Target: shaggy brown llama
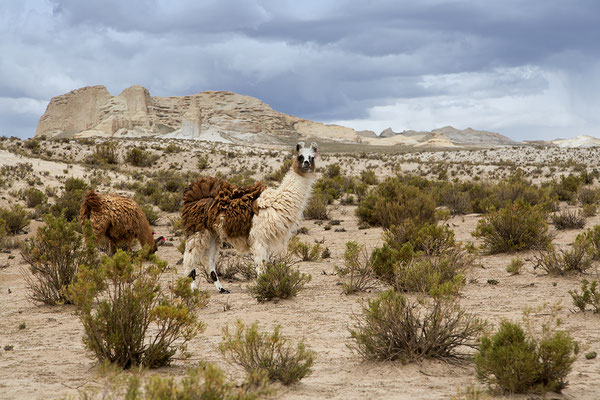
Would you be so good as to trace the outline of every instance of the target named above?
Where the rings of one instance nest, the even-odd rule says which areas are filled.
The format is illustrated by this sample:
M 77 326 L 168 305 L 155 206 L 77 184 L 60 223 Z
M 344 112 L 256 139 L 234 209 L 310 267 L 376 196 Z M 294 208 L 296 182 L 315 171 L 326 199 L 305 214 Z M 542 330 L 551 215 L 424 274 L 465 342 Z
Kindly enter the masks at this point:
M 88 218 L 94 233 L 98 241 L 108 241 L 108 254 L 112 255 L 118 248 L 124 245 L 130 250 L 136 238 L 142 246 L 148 245 L 151 253 L 156 252 L 158 243 L 164 241 L 164 237 L 154 238 L 146 215 L 135 201 L 129 198 L 113 194 L 98 194 L 92 189 L 86 195 L 80 209 L 80 221 L 83 225 Z
M 193 279 L 192 288 L 196 287 L 196 264 L 199 260 L 202 265 L 210 267 L 210 276 L 220 293 L 230 293 L 222 287 L 216 272 L 215 266 L 218 250 L 225 241 L 241 253 L 252 252 L 258 275 L 262 272 L 263 264 L 268 261 L 271 254 L 284 249 L 292 234 L 302 219 L 304 209 L 310 197 L 315 178 L 315 159 L 317 155 L 317 143 L 312 143 L 310 147 L 305 147 L 301 141 L 296 147 L 296 155 L 293 166 L 283 179 L 281 185 L 276 189 L 268 188 L 260 182 L 247 187 L 237 187 L 220 178 L 201 178 L 191 184 L 184 192 L 182 213 L 182 221 L 185 227 L 186 241 L 184 256 L 184 268 Z

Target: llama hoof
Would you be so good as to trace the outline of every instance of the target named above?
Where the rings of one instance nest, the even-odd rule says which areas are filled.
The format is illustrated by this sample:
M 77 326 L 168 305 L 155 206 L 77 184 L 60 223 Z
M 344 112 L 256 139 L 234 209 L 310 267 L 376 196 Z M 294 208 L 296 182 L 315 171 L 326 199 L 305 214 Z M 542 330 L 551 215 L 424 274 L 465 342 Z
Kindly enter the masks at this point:
M 223 288 L 222 287 L 219 291 L 219 293 L 224 294 L 228 294 L 231 292 Z

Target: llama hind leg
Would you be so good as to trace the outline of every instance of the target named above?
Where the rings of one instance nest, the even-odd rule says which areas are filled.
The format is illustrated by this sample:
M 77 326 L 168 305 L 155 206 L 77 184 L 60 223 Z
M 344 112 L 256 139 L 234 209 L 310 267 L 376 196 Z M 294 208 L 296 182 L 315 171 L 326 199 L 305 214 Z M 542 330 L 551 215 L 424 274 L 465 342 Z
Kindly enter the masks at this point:
M 208 261 L 210 268 L 210 275 L 213 282 L 220 294 L 221 293 L 226 294 L 230 293 L 228 290 L 224 289 L 222 285 L 216 272 L 216 261 L 218 250 L 221 244 L 217 240 L 213 235 L 210 239 L 208 247 Z
M 197 262 L 200 258 L 203 251 L 202 241 L 199 234 L 195 234 L 186 240 L 183 262 L 184 269 L 187 273 L 188 277 L 192 278 L 191 286 L 192 290 L 197 290 L 197 277 L 196 268 Z

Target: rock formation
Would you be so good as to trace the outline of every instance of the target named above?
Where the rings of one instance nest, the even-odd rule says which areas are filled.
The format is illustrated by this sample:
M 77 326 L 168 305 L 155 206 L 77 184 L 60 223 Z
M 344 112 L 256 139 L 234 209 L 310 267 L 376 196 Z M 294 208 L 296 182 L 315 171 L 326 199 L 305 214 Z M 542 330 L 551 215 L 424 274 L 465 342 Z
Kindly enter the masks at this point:
M 104 86 L 86 87 L 52 98 L 37 127 L 36 136 L 59 137 L 111 136 L 122 137 L 152 136 L 195 139 L 240 143 L 282 143 L 295 139 L 312 137 L 345 142 L 360 142 L 361 139 L 353 129 L 334 125 L 326 125 L 277 112 L 256 98 L 223 91 L 208 91 L 188 96 L 152 97 L 146 88 L 137 85 L 126 89 L 117 96 L 112 96 Z

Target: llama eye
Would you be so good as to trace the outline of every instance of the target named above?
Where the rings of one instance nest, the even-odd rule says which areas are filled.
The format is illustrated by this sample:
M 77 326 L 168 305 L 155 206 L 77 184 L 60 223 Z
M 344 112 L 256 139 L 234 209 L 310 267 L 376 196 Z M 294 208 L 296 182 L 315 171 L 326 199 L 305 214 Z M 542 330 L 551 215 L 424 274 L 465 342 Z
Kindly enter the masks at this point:
M 300 162 L 302 162 L 304 157 L 301 155 L 299 156 L 298 157 L 298 162 L 302 163 Z

